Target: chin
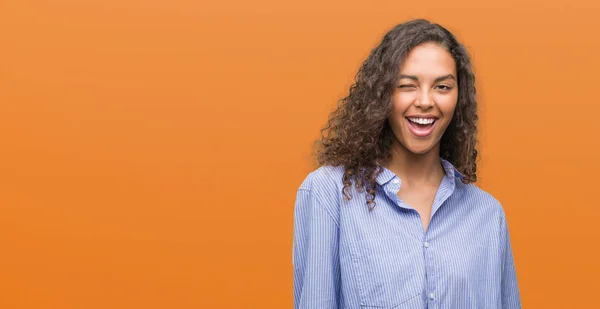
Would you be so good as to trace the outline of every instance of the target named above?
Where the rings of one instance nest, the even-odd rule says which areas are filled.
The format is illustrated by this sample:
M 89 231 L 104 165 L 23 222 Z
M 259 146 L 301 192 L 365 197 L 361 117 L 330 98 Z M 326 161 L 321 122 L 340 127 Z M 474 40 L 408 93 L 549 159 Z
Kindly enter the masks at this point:
M 422 155 L 426 154 L 432 150 L 433 149 L 435 145 L 433 144 L 429 144 L 425 145 L 408 145 L 404 147 L 411 153 L 418 155 Z
M 414 154 L 419 155 L 423 155 L 427 153 L 431 150 L 432 147 L 428 148 L 408 148 L 409 151 Z

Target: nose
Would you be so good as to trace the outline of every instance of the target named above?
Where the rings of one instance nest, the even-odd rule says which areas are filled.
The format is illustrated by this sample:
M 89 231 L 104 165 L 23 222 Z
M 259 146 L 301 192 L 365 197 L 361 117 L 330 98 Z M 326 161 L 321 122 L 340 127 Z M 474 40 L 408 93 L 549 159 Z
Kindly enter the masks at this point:
M 415 103 L 415 107 L 420 107 L 424 109 L 428 109 L 434 105 L 434 102 L 432 97 L 430 93 L 427 89 L 423 89 L 420 93 Z

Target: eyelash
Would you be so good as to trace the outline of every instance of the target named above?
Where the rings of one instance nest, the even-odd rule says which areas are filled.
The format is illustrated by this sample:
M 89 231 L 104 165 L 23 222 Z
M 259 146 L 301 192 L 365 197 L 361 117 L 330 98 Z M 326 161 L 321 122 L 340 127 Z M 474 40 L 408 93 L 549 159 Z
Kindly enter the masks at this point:
M 437 87 L 444 87 L 446 88 L 441 90 L 448 91 L 452 89 L 452 87 L 445 85 L 440 85 Z M 413 85 L 402 85 L 398 86 L 398 88 L 402 88 L 413 87 Z

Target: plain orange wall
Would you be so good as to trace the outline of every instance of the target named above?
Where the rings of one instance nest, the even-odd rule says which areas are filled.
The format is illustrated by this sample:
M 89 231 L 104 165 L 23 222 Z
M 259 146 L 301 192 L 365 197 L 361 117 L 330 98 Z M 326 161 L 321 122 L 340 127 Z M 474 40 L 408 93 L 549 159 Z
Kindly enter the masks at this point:
M 137 0 L 8 0 L 0 2 L 0 308 L 292 308 L 291 230 L 295 190 L 313 166 L 310 156 L 312 142 L 336 101 L 345 94 L 358 67 L 389 28 L 413 17 L 426 17 L 449 28 L 468 46 L 474 60 L 481 111 L 480 186 L 502 201 L 509 220 L 524 308 L 591 308 L 598 303 L 600 204 L 597 197 L 600 172 L 599 61 L 600 4 L 596 1 L 494 1 L 295 1 L 246 1 L 201 3 L 197 1 Z

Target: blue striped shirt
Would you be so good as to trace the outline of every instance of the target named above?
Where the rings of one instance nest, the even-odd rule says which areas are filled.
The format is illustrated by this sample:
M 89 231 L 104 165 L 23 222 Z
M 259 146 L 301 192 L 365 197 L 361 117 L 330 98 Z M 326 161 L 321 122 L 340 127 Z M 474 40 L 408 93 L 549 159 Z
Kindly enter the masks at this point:
M 397 196 L 402 181 L 386 167 L 377 178 L 376 208 L 369 213 L 364 194 L 351 186 L 351 201 L 343 201 L 342 186 L 343 167 L 323 166 L 310 173 L 298 188 L 294 212 L 293 257 L 294 279 L 294 305 L 295 309 L 406 308 L 472 309 L 522 308 L 505 214 L 501 205 L 494 197 L 472 184 L 462 184 L 461 175 L 448 161 L 441 159 L 445 174 L 434 199 L 429 226 L 424 232 L 419 214 Z

